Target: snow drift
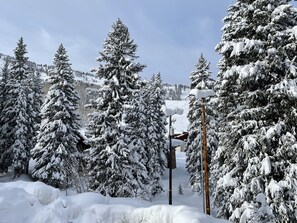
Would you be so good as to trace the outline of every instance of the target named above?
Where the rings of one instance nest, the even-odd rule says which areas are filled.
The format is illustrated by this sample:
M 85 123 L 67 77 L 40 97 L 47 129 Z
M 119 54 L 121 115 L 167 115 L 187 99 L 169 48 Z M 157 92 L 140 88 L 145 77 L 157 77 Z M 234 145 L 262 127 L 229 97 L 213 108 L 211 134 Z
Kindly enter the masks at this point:
M 14 182 L 0 183 L 0 209 L 1 223 L 63 223 L 67 222 L 78 223 L 135 223 L 139 222 L 146 223 L 159 223 L 163 222 L 178 223 L 193 223 L 206 222 L 210 223 L 225 222 L 222 220 L 216 219 L 198 212 L 196 208 L 185 206 L 180 206 L 158 205 L 149 206 L 151 203 L 136 199 L 110 198 L 104 197 L 96 193 L 89 192 L 76 195 L 66 196 L 64 192 L 39 182 L 28 182 L 20 180 Z

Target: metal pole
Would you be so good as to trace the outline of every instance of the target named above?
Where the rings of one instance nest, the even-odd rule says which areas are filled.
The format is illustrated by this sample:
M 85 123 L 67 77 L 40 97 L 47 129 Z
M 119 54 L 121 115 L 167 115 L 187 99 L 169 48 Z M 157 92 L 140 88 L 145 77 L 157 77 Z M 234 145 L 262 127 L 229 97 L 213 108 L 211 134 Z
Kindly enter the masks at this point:
M 171 136 L 172 138 L 171 134 L 172 130 L 171 132 L 172 126 L 172 117 L 170 114 L 169 119 L 169 163 L 168 161 L 169 169 L 169 205 L 172 205 L 172 141 Z
M 203 138 L 204 156 L 204 163 L 205 181 L 205 188 L 206 206 L 206 214 L 210 215 L 210 207 L 209 190 L 209 182 L 208 171 L 207 154 L 207 142 L 206 135 L 205 118 L 205 98 L 202 98 L 202 122 L 203 134 Z

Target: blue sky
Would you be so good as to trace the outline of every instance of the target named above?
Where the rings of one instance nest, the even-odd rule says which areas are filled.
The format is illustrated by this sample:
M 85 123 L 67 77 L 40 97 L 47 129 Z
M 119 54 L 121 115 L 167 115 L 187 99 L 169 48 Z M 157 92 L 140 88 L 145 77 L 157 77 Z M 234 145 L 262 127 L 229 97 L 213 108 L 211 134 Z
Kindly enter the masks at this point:
M 105 39 L 114 21 L 119 17 L 128 27 L 132 38 L 138 45 L 137 53 L 139 57 L 138 61 L 148 66 L 141 74 L 142 78 L 150 78 L 153 74 L 160 72 L 165 83 L 176 83 L 189 84 L 189 74 L 194 69 L 201 52 L 211 64 L 211 71 L 216 79 L 217 65 L 220 56 L 213 50 L 221 38 L 222 19 L 226 16 L 228 6 L 232 4 L 235 0 L 52 0 L 48 1 L 42 0 L 7 0 L 1 2 L 0 25 L 0 53 L 12 55 L 18 39 L 22 36 L 27 46 L 29 60 L 44 64 L 52 64 L 55 53 L 61 42 L 65 46 L 73 69 L 88 71 L 92 68 L 98 66 L 96 59 L 101 51 Z

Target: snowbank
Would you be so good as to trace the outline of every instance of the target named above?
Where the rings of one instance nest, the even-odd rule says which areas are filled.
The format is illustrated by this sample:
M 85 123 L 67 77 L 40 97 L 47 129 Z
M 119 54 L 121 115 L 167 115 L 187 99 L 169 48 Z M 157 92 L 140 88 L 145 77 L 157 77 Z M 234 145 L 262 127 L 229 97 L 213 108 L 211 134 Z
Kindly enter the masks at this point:
M 189 176 L 185 168 L 186 155 L 182 152 L 176 152 L 176 159 L 177 168 L 173 170 L 173 206 L 165 205 L 168 204 L 168 172 L 166 172 L 163 180 L 165 192 L 157 196 L 150 202 L 135 198 L 108 198 L 96 193 L 89 192 L 75 195 L 67 196 L 65 192 L 39 182 L 32 182 L 28 176 L 23 176 L 16 181 L 12 182 L 11 175 L 0 176 L 0 185 L 0 223 L 71 223 L 164 223 L 198 223 L 202 222 L 213 223 L 223 223 L 228 221 L 226 221 L 208 216 L 202 213 L 202 199 L 200 195 L 192 192 L 187 185 Z M 183 195 L 179 195 L 179 187 L 182 187 Z
M 70 196 L 66 196 L 63 192 L 39 182 L 35 182 L 15 181 L 16 182 L 0 183 L 0 210 L 1 222 L 26 223 L 63 223 L 67 222 L 78 223 L 135 223 L 140 222 L 145 223 L 158 223 L 164 222 L 177 223 L 196 223 L 205 222 L 212 223 L 225 222 L 198 212 L 196 208 L 185 206 L 154 205 L 149 207 L 150 203 L 136 199 L 130 199 L 108 198 L 102 196 L 96 193 L 86 193 Z

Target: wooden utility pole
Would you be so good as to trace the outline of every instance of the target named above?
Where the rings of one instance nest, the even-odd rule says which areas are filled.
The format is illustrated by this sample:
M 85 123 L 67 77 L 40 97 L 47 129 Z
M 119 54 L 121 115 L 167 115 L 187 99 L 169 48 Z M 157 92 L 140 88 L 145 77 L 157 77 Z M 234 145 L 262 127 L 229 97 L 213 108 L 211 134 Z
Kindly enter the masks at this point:
M 205 197 L 204 182 L 204 173 L 203 168 L 204 170 L 204 164 L 203 149 L 204 149 L 202 145 L 201 150 L 201 154 L 200 159 L 201 165 L 200 169 L 201 167 L 201 186 L 202 196 L 203 200 L 202 198 L 203 208 L 203 213 L 205 213 L 206 212 L 205 207 L 206 206 L 205 203 Z
M 206 210 L 206 214 L 210 215 L 210 206 L 209 189 L 209 182 L 208 171 L 207 150 L 207 141 L 206 134 L 205 117 L 205 99 L 203 96 L 202 101 L 202 120 L 203 138 L 204 158 L 204 166 L 205 178 L 204 176 L 205 182 L 205 192 Z
M 172 135 L 172 115 L 169 115 L 169 160 L 168 164 L 169 172 L 169 205 L 172 205 L 172 137 L 171 139 Z

